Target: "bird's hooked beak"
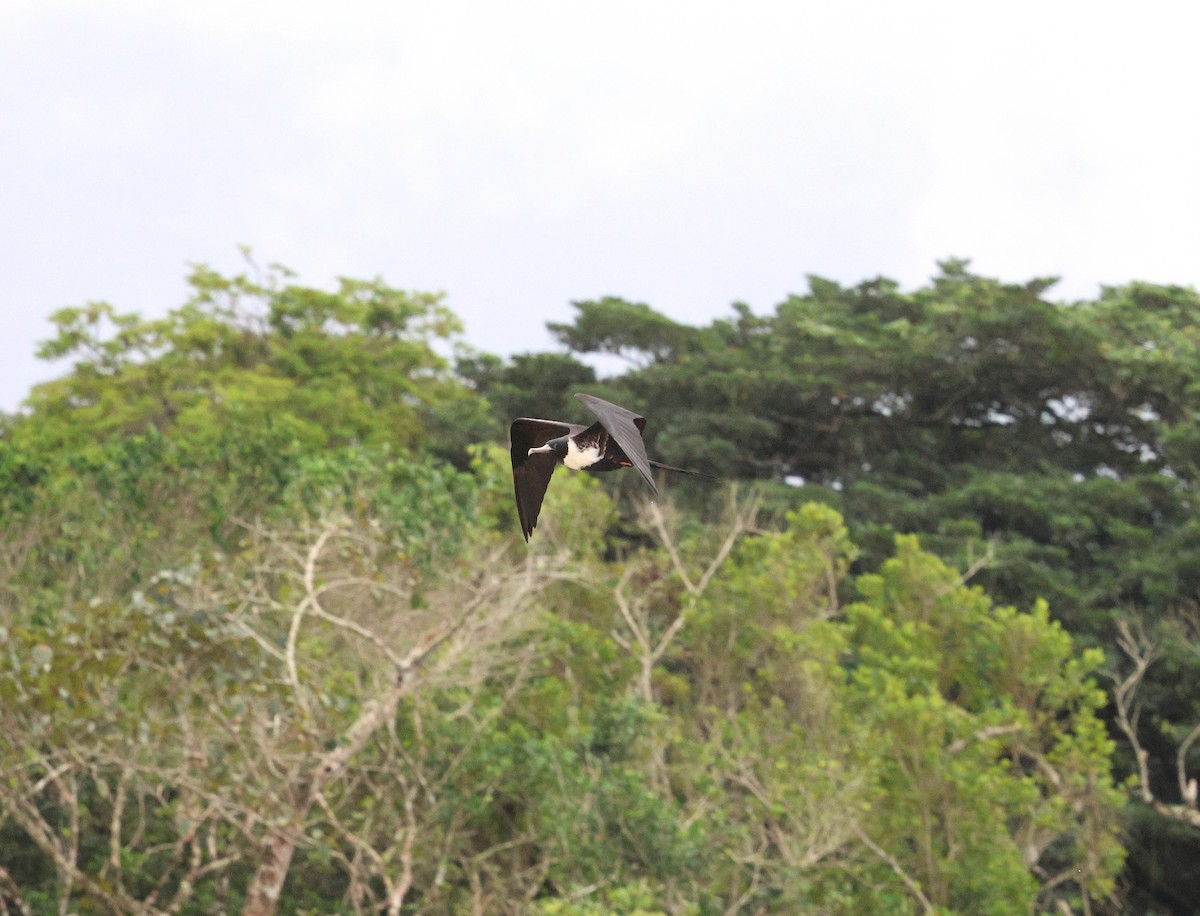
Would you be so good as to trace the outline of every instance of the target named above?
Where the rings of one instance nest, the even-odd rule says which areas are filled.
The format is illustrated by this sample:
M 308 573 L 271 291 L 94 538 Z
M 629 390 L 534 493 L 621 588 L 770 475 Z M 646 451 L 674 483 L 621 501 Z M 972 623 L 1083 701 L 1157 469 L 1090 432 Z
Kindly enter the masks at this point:
M 566 437 L 561 437 L 552 439 L 541 446 L 528 449 L 528 455 L 547 454 L 565 455 L 568 450 Z

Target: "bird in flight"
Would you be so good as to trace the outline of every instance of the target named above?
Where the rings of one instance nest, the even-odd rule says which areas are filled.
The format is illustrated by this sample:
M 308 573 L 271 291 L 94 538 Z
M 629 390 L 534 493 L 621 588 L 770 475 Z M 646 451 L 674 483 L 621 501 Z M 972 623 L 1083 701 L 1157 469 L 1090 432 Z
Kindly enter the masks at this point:
M 633 412 L 592 395 L 577 392 L 576 396 L 598 419 L 590 426 L 545 419 L 517 418 L 510 426 L 510 444 L 516 502 L 523 533 L 527 542 L 536 525 L 545 493 L 554 470 L 560 462 L 570 469 L 603 472 L 629 467 L 635 467 L 657 498 L 658 491 L 651 474 L 651 467 L 714 479 L 711 475 L 675 467 L 650 460 L 647 456 L 642 436 L 647 420 Z

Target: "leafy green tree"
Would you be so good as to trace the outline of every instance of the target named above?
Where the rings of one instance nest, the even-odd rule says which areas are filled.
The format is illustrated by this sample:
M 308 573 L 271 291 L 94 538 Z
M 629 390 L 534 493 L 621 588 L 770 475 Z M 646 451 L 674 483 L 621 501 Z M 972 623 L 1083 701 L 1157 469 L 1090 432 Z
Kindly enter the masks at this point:
M 117 312 L 104 302 L 64 309 L 52 316 L 58 333 L 38 351 L 43 358 L 72 358 L 73 369 L 60 379 L 37 387 L 28 400 L 31 417 L 10 422 L 5 437 L 13 474 L 37 458 L 103 463 L 106 444 L 158 432 L 181 450 L 177 460 L 256 475 L 255 485 L 282 474 L 292 456 L 304 451 L 355 444 L 413 449 L 428 443 L 427 421 L 438 412 L 473 399 L 435 347 L 458 333 L 459 323 L 434 294 L 399 291 L 379 281 L 341 280 L 335 292 L 297 286 L 284 268 L 270 268 L 263 277 L 223 276 L 198 266 L 187 280 L 193 292 L 186 303 L 157 321 Z
M 824 909 L 830 911 L 1026 908 L 1073 888 L 1080 899 L 1104 898 L 1121 855 L 1112 838 L 1116 799 L 1108 772 L 1109 745 L 1092 714 L 1100 695 L 1086 678 L 1097 654 L 1075 655 L 1065 634 L 1044 615 L 1000 610 L 909 541 L 878 575 L 860 580 L 861 601 L 844 605 L 855 548 L 837 513 L 813 503 L 792 514 L 781 531 L 757 526 L 754 503 L 737 503 L 725 527 L 648 505 L 643 521 L 648 547 L 624 559 L 610 556 L 601 525 L 615 510 L 593 478 L 566 474 L 549 493 L 543 537 L 514 557 L 504 449 L 478 450 L 471 479 L 434 462 L 382 464 L 355 450 L 309 455 L 279 501 L 232 549 L 216 543 L 134 591 L 75 592 L 47 623 L 22 617 L 4 630 L 3 766 L 10 777 L 0 789 L 7 834 L 38 854 L 0 860 L 34 902 L 111 911 L 446 911 L 524 907 L 550 913 Z
M 600 352 L 620 357 L 636 365 L 645 365 L 665 359 L 685 348 L 695 333 L 693 329 L 670 320 L 643 303 L 632 303 L 616 297 L 605 297 L 601 299 L 572 302 L 577 314 L 572 324 L 548 323 L 548 328 L 564 344 L 577 352 Z
M 646 739 L 647 781 L 680 805 L 679 818 L 698 829 L 703 876 L 682 899 L 699 908 L 796 910 L 1002 912 L 1052 906 L 1055 899 L 1091 907 L 1113 898 L 1122 856 L 1116 817 L 1123 800 L 1109 769 L 1113 745 L 1096 713 L 1106 699 L 1091 677 L 1103 658 L 1096 650 L 1077 654 L 1063 627 L 1050 621 L 1044 603 L 1028 613 L 998 607 L 909 537 L 879 572 L 856 580 L 859 600 L 843 605 L 855 548 L 838 514 L 812 502 L 788 516 L 784 531 L 754 530 L 752 505 L 726 530 L 694 526 L 650 508 L 648 521 L 663 547 L 632 562 L 616 588 L 616 641 L 636 660 L 652 659 L 648 680 L 640 663 L 629 688 L 662 715 Z
M 683 342 L 644 350 L 634 369 L 602 384 L 614 399 L 654 413 L 646 438 L 664 460 L 774 482 L 772 504 L 778 512 L 802 498 L 819 498 L 842 509 L 860 550 L 856 570 L 875 571 L 890 557 L 896 533 L 918 532 L 926 546 L 961 568 L 976 568 L 976 580 L 999 601 L 1030 608 L 1041 597 L 1082 644 L 1103 647 L 1110 658 L 1120 658 L 1117 622 L 1131 615 L 1152 623 L 1191 605 L 1200 589 L 1193 557 L 1200 542 L 1194 508 L 1200 438 L 1194 407 L 1200 370 L 1200 295 L 1188 288 L 1137 283 L 1105 290 L 1097 300 L 1063 304 L 1048 300 L 1052 279 L 1013 284 L 974 275 L 965 261 L 948 261 L 930 283 L 909 293 L 883 278 L 848 287 L 813 276 L 806 294 L 790 296 L 766 316 L 736 306 L 732 315 L 672 339 Z M 1199 695 L 1194 657 L 1185 656 L 1174 667 L 1152 666 L 1140 688 L 1147 715 L 1171 731 L 1189 728 Z M 1134 844 L 1130 868 L 1142 876 L 1164 871 L 1152 859 L 1179 842 Z M 1156 741 L 1144 728 L 1140 739 L 1160 771 L 1174 772 L 1175 744 Z M 579 330 L 559 337 L 582 353 L 611 352 L 605 337 Z M 603 315 L 590 314 L 588 328 L 605 327 Z M 1133 756 L 1122 755 L 1122 770 L 1134 772 Z M 1176 884 L 1187 869 L 1167 868 Z M 1163 902 L 1179 892 L 1163 885 Z M 1147 889 L 1146 907 L 1160 891 Z M 623 310 L 610 308 L 614 325 Z
M 1 630 L 0 725 L 0 808 L 16 847 L 38 851 L 14 862 L 0 855 L 30 899 L 115 912 L 271 911 L 280 899 L 327 910 L 358 871 L 327 866 L 360 838 L 344 828 L 365 798 L 349 762 L 394 727 L 395 709 L 420 686 L 445 683 L 462 692 L 493 666 L 507 665 L 499 646 L 526 632 L 522 620 L 549 571 L 496 565 L 492 531 L 475 525 L 473 480 L 441 464 L 404 462 L 382 467 L 352 454 L 310 456 L 271 516 L 247 528 L 233 549 L 209 542 L 186 565 L 162 570 L 139 588 L 123 591 L 99 574 L 62 593 L 56 613 L 37 620 L 12 589 L 13 612 Z M 284 886 L 295 860 L 306 877 Z M 396 881 L 385 866 L 370 879 Z
M 395 467 L 399 456 L 423 450 L 466 467 L 467 447 L 488 426 L 483 402 L 455 376 L 438 349 L 454 341 L 459 324 L 436 295 L 396 290 L 379 281 L 342 280 L 334 293 L 297 285 L 283 267 L 228 278 L 198 266 L 189 278 L 191 298 L 161 320 L 123 314 L 100 302 L 55 314 L 57 335 L 41 347 L 43 357 L 73 359 L 71 371 L 31 392 L 24 415 L 7 418 L 0 441 L 0 524 L 41 562 L 22 562 L 20 574 L 43 590 L 40 600 L 48 610 L 74 577 L 121 575 L 129 585 L 186 559 L 175 555 L 179 545 L 209 541 L 236 542 L 244 525 L 276 505 L 316 455 L 358 450 L 364 461 Z
M 1150 848 L 1169 845 L 1186 882 L 1197 655 L 1154 619 L 1184 620 L 1200 584 L 1188 560 L 1200 543 L 1190 501 L 1196 475 L 1196 293 L 1138 283 L 1068 307 L 1045 299 L 1050 280 L 1005 285 L 949 261 L 929 285 L 907 294 L 883 278 L 848 288 L 819 279 L 763 317 L 742 306 L 707 327 L 690 328 L 622 299 L 578 303 L 576 323 L 552 329 L 577 354 L 620 355 L 633 369 L 603 382 L 573 354 L 527 354 L 506 360 L 460 350 L 454 372 L 445 357 L 457 331 L 437 297 L 351 280 L 332 293 L 298 286 L 283 269 L 226 279 L 199 267 L 188 303 L 157 322 L 94 305 L 62 312 L 45 354 L 77 361 L 0 429 L 0 897 L 59 912 L 624 912 L 1002 912 L 1114 906 L 1122 804 L 1095 674 L 1107 653 L 1126 768 L 1139 777 L 1129 900 L 1146 908 L 1170 906 Z M 580 388 L 650 412 L 649 445 L 662 459 L 760 482 L 731 487 L 723 516 L 714 490 L 672 485 L 658 505 L 638 495 L 617 505 L 589 475 L 558 473 L 533 543 L 516 534 L 507 451 L 494 444 L 513 415 L 576 416 Z M 1145 620 L 1147 642 L 1127 641 L 1130 617 Z
M 456 368 L 489 403 L 496 418 L 497 438 L 507 433 L 507 424 L 516 417 L 529 416 L 556 419 L 569 419 L 578 415 L 581 406 L 572 396 L 578 391 L 591 389 L 596 381 L 595 370 L 569 355 L 548 353 L 515 355 L 508 361 L 486 354 L 474 354 L 460 359 Z
M 898 861 L 911 856 L 912 869 L 932 902 L 968 912 L 1012 912 L 1042 877 L 1049 889 L 1065 881 L 1074 882 L 1086 908 L 1092 900 L 1111 897 L 1122 857 L 1115 815 L 1121 801 L 1107 763 L 1114 747 L 1097 715 L 1106 698 L 1090 677 L 1103 660 L 1094 649 L 1076 657 L 1067 632 L 1050 620 L 1044 602 L 1025 615 L 1010 608 L 994 608 L 981 590 L 964 587 L 954 573 L 910 538 L 900 541 L 897 555 L 877 574 L 858 580 L 865 600 L 847 609 L 860 662 L 854 673 L 855 685 L 866 690 L 864 714 L 882 719 L 892 743 L 884 750 L 892 764 L 881 772 L 889 803 L 876 809 L 886 835 L 913 837 L 915 848 L 895 851 Z

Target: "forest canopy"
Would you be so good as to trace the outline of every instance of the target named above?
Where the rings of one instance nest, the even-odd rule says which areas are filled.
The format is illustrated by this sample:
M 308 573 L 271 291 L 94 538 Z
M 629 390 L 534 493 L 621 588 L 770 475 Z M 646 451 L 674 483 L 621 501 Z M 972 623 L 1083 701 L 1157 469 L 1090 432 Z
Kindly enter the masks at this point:
M 765 315 L 736 303 L 727 317 L 694 327 L 618 297 L 576 301 L 574 321 L 549 325 L 561 350 L 501 357 L 469 348 L 441 296 L 346 278 L 331 291 L 308 288 L 279 266 L 228 277 L 197 266 L 186 302 L 153 320 L 97 302 L 59 310 L 39 355 L 72 363 L 0 428 L 0 912 L 623 913 L 1186 912 L 1200 893 L 1196 747 L 1200 737 L 1200 529 L 1193 503 L 1200 461 L 1200 297 L 1189 288 L 1132 283 L 1079 303 L 1054 302 L 1052 278 L 1006 284 L 950 260 L 929 283 L 908 293 L 882 277 L 849 287 L 816 277 Z M 720 476 L 721 483 L 660 477 L 664 498 L 653 504 L 632 475 L 555 474 L 538 530 L 527 547 L 516 523 L 504 430 L 516 415 L 582 420 L 571 394 L 583 389 L 645 413 L 651 455 Z M 590 358 L 620 356 L 625 370 L 600 379 Z

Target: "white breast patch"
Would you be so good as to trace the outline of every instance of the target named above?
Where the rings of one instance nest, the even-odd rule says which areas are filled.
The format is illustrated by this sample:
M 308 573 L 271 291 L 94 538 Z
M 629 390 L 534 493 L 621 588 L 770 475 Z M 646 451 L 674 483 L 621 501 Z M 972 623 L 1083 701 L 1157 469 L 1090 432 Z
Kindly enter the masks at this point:
M 573 439 L 568 439 L 568 451 L 563 460 L 564 465 L 573 470 L 582 470 L 587 468 L 598 461 L 601 457 L 600 449 L 595 445 L 581 450 Z

